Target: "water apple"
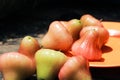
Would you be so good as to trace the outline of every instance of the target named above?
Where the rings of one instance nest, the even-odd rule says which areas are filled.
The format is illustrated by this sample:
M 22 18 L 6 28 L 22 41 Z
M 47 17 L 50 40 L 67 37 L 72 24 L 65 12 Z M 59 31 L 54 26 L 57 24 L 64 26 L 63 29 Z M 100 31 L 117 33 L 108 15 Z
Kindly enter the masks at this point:
M 103 27 L 103 24 L 100 22 L 102 21 L 93 16 L 89 14 L 85 14 L 83 15 L 82 15 L 80 19 L 82 26 L 82 27 L 91 26 L 96 26 Z
M 58 75 L 59 79 L 60 80 L 92 80 L 91 74 L 89 70 L 89 64 L 87 59 L 82 56 L 72 56 L 74 57 L 70 57 L 65 63 L 60 70 Z
M 40 45 L 37 39 L 31 36 L 25 36 L 22 40 L 19 47 L 18 52 L 25 55 L 29 56 L 30 58 L 34 58 L 34 55 L 37 50 L 40 49 Z
M 65 27 L 58 21 L 53 21 L 50 25 L 48 31 L 42 39 L 40 44 L 41 44 L 43 48 L 53 49 L 58 50 L 65 51 L 69 50 L 73 42 L 73 39 L 71 35 Z
M 82 55 L 89 60 L 101 60 L 102 58 L 102 51 L 101 49 L 103 45 L 107 42 L 109 38 L 109 34 L 105 28 L 103 27 L 89 26 L 90 27 L 85 27 L 81 30 L 80 35 L 80 39 L 76 40 L 73 44 L 71 48 L 71 49 L 73 53 L 71 54 L 76 55 Z
M 89 60 L 100 60 L 102 57 L 102 52 L 100 48 L 99 49 L 98 40 L 98 34 L 95 30 L 91 30 L 89 31 L 88 31 L 79 39 L 74 42 L 72 46 L 72 49 L 71 49 L 73 53 L 72 54 L 76 56 L 81 55 L 88 59 Z
M 98 44 L 100 49 L 108 40 L 109 38 L 109 32 L 106 28 L 102 27 L 94 26 L 88 26 L 86 27 L 85 27 L 81 30 L 80 35 L 80 37 L 84 36 L 85 33 L 91 31 L 89 30 L 94 31 L 95 31 L 97 32 L 93 34 L 98 34 Z M 97 38 L 97 37 L 96 36 L 96 38 Z
M 36 69 L 37 73 L 37 79 L 40 80 L 55 80 L 56 77 L 57 79 L 58 73 L 60 69 L 67 60 L 68 59 L 66 55 L 62 52 L 50 49 L 42 49 L 38 50 L 35 54 Z
M 72 36 L 74 41 L 78 39 L 79 37 L 79 33 L 82 28 L 82 26 L 80 25 L 82 25 L 80 20 L 78 19 L 72 19 L 68 21 L 61 21 L 61 23 L 65 26 Z
M 31 59 L 28 57 L 24 55 L 17 52 L 7 52 L 9 53 L 4 53 L 0 55 L 0 70 L 3 76 L 3 79 L 6 80 L 23 80 L 31 76 L 35 73 L 35 65 L 32 60 L 33 59 Z

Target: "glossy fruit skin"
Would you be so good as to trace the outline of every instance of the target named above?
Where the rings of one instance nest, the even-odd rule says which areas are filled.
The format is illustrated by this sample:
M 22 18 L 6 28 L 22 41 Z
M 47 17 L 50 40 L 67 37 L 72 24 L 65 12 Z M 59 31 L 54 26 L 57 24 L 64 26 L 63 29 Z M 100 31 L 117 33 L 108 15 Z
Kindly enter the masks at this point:
M 65 27 L 58 21 L 53 21 L 50 25 L 48 31 L 42 39 L 40 44 L 41 44 L 43 48 L 53 49 L 56 50 L 65 51 L 69 50 L 73 42 L 73 39 L 71 35 Z
M 107 30 L 103 27 L 93 26 L 88 26 L 86 27 L 85 27 L 81 30 L 80 35 L 80 39 L 76 40 L 73 44 L 71 48 L 71 49 L 73 53 L 73 55 L 82 55 L 89 60 L 93 60 L 91 61 L 97 60 L 101 60 L 102 58 L 102 51 L 101 49 L 103 45 L 107 42 L 109 38 L 109 34 Z
M 98 42 L 98 33 L 96 31 L 92 30 L 91 31 L 87 31 L 82 37 L 74 42 L 71 49 L 74 56 L 75 55 L 76 56 L 81 55 L 88 59 L 89 60 L 101 60 L 102 56 L 102 52 L 99 47 Z
M 87 59 L 82 56 L 72 56 L 74 57 L 70 57 L 62 67 L 60 70 L 59 75 L 58 73 L 59 80 L 92 80 L 91 74 L 89 70 L 89 64 Z
M 29 58 L 34 58 L 34 55 L 37 50 L 40 49 L 40 45 L 38 41 L 38 40 L 31 36 L 25 36 L 22 40 L 19 47 L 18 52 L 25 55 L 31 57 Z
M 85 14 L 81 16 L 80 21 L 81 21 L 82 27 L 91 26 L 96 26 L 103 27 L 103 25 L 100 20 L 99 20 L 93 16 L 89 14 Z
M 78 39 L 79 37 L 79 33 L 82 28 L 81 23 L 82 22 L 78 19 L 72 19 L 68 21 L 59 21 L 65 26 L 63 27 L 67 27 L 66 28 L 72 36 L 74 41 Z
M 62 52 L 50 49 L 41 49 L 37 51 L 35 55 L 36 69 L 37 75 L 37 79 L 40 80 L 55 80 L 55 79 L 57 76 L 59 71 L 62 66 L 67 60 L 68 59 L 66 55 L 63 53 Z
M 89 30 L 93 30 L 97 32 L 94 34 L 98 34 L 98 41 L 97 45 L 99 45 L 100 50 L 102 46 L 108 41 L 109 37 L 109 33 L 107 29 L 103 27 L 95 26 L 87 26 L 85 27 L 84 27 L 81 31 L 79 35 L 80 35 L 80 37 L 84 36 L 85 33 L 91 31 Z
M 33 62 L 33 60 L 26 56 L 17 52 L 7 52 L 9 53 L 4 53 L 0 55 L 0 70 L 3 75 L 4 80 L 22 80 L 27 78 L 31 76 L 35 73 L 35 66 Z

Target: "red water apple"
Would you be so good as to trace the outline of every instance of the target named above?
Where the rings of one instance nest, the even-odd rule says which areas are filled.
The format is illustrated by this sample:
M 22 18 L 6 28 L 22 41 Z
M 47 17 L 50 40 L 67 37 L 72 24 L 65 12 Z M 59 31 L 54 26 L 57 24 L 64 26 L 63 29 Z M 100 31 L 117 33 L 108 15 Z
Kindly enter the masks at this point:
M 102 58 L 102 51 L 101 49 L 103 45 L 107 42 L 109 38 L 109 34 L 105 28 L 103 27 L 89 26 L 90 27 L 85 27 L 81 30 L 80 35 L 80 39 L 76 40 L 73 44 L 71 49 L 73 53 L 73 55 L 82 55 L 89 60 L 101 60 Z

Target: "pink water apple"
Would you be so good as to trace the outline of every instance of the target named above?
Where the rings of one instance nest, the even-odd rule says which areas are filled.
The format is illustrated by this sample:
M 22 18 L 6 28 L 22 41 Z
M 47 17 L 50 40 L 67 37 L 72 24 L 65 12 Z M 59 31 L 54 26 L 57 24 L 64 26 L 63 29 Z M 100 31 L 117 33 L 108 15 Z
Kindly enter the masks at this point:
M 4 80 L 22 80 L 27 78 L 31 76 L 35 73 L 35 63 L 34 65 L 33 60 L 26 56 L 17 52 L 7 52 L 9 53 L 4 53 L 0 55 L 0 72 L 2 73 L 3 77 Z

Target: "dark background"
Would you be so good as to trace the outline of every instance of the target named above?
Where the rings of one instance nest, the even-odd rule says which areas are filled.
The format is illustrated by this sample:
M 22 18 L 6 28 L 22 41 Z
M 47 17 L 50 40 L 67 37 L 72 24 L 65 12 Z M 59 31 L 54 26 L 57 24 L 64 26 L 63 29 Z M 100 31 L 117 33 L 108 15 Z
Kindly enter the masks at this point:
M 17 38 L 22 37 L 29 34 L 30 35 L 36 36 L 40 34 L 44 34 L 47 30 L 50 23 L 55 20 L 69 20 L 73 18 L 77 18 L 78 19 L 84 14 L 90 14 L 99 19 L 101 19 L 104 21 L 120 21 L 120 1 L 118 0 L 13 0 L 13 2 L 8 1 L 10 0 L 4 0 L 9 2 L 3 2 L 3 0 L 1 0 L 0 5 L 1 3 L 0 10 L 0 41 L 3 41 L 10 38 Z M 120 68 L 118 67 L 114 67 L 112 68 L 90 68 L 93 78 L 93 80 L 120 80 L 119 73 L 120 75 Z M 30 80 L 35 80 L 34 76 L 33 78 L 30 78 Z
M 5 0 L 6 1 L 9 1 L 9 2 L 7 2 L 0 6 L 0 35 L 0 40 L 2 40 L 6 38 L 22 37 L 24 35 L 31 34 L 37 34 L 44 33 L 47 29 L 50 23 L 55 20 L 68 20 L 73 18 L 77 18 L 79 19 L 83 14 L 87 14 L 88 13 L 99 19 L 101 19 L 105 21 L 120 21 L 120 6 L 119 8 L 120 1 L 118 0 L 80 0 L 59 0 L 61 1 L 55 0 L 14 0 L 11 3 L 9 0 Z M 0 1 L 4 1 L 4 0 L 2 0 Z M 3 4 L 2 2 L 1 4 Z

